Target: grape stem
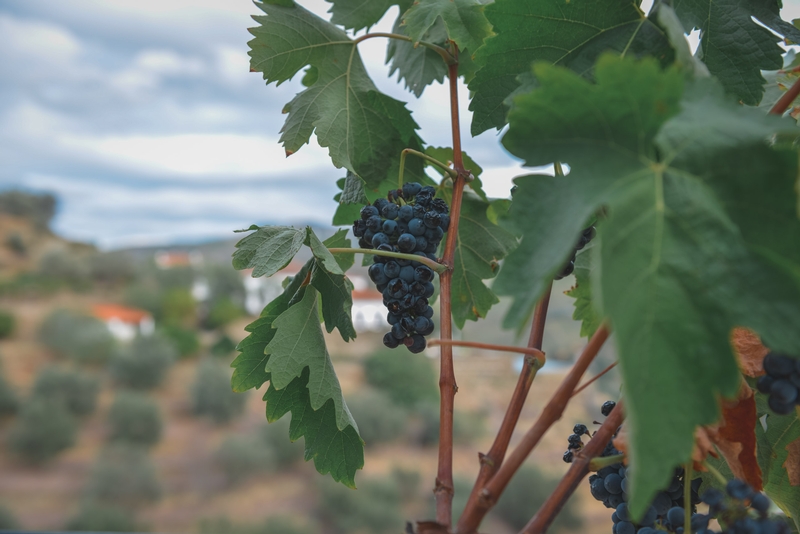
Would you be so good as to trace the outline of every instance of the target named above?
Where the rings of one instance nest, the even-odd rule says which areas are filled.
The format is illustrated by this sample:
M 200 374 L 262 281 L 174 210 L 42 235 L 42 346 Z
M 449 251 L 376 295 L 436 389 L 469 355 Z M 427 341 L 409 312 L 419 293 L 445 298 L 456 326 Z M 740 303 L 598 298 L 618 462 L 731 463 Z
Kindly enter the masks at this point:
M 582 385 L 575 390 L 572 395 L 574 397 L 611 370 L 619 363 L 615 361 L 599 373 Z
M 370 254 L 408 260 L 415 261 L 427 266 L 439 274 L 445 271 L 449 268 L 426 257 L 418 256 L 419 255 L 373 249 L 357 248 L 327 248 L 333 254 L 348 254 L 357 253 Z
M 540 362 L 525 358 L 517 383 L 508 405 L 505 415 L 492 446 L 486 454 L 479 453 L 480 470 L 467 502 L 467 508 L 476 506 L 482 490 L 486 483 L 497 471 L 504 460 L 511 439 L 529 391 L 539 369 L 544 363 L 544 359 Z M 552 284 L 549 284 L 535 308 L 528 343 L 529 350 L 542 350 L 545 322 L 551 294 Z
M 517 446 L 481 490 L 478 499 L 467 505 L 459 520 L 456 531 L 459 534 L 473 534 L 486 514 L 494 505 L 513 476 L 521 466 L 549 428 L 560 419 L 579 381 L 609 336 L 611 331 L 605 322 L 596 331 L 571 369 L 538 417 L 534 424 L 523 437 Z M 600 430 L 590 442 L 594 443 Z M 609 441 L 611 433 L 602 447 Z M 563 505 L 563 501 L 558 504 L 559 509 Z M 593 455 L 599 455 L 602 448 Z M 605 425 L 612 417 L 608 417 Z
M 800 79 L 798 79 L 782 96 L 771 109 L 769 113 L 776 115 L 782 115 L 789 107 L 792 103 L 800 94 Z
M 519 353 L 535 356 L 540 363 L 536 364 L 537 369 L 542 367 L 546 358 L 545 354 L 539 349 L 531 347 L 519 347 L 466 341 L 454 340 L 434 340 L 429 341 L 428 346 L 445 345 L 458 346 L 484 349 L 493 351 Z
M 576 456 L 567 472 L 545 502 L 521 532 L 521 534 L 540 534 L 545 532 L 579 484 L 588 473 L 592 459 L 600 455 L 623 421 L 623 403 L 621 399 L 589 442 Z
M 403 184 L 405 160 L 407 155 L 414 155 L 432 164 L 441 168 L 450 178 L 455 180 L 458 176 L 458 172 L 451 168 L 446 164 L 437 160 L 434 158 L 422 152 L 408 148 L 401 150 L 401 153 L 399 167 L 398 188 L 402 188 Z
M 591 471 L 597 471 L 607 466 L 622 462 L 625 458 L 625 454 L 620 454 L 616 455 L 602 457 L 598 457 L 592 458 L 589 463 L 588 470 Z
M 414 46 L 422 46 L 431 49 L 441 56 L 444 61 L 448 66 L 453 64 L 457 65 L 457 60 L 447 49 L 435 44 L 422 41 L 415 42 L 409 37 L 405 35 L 392 33 L 380 32 L 376 32 L 374 33 L 368 33 L 353 40 L 353 43 L 356 45 L 361 42 L 368 39 L 381 37 L 405 41 L 414 43 Z

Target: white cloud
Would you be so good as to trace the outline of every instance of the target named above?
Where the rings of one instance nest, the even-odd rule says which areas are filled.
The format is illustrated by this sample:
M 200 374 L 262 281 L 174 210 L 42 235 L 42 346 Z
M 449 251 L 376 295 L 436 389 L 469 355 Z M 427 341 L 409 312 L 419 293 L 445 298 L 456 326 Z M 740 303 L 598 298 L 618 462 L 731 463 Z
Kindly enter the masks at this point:
M 3 37 L 3 45 L 0 54 L 17 56 L 29 61 L 45 63 L 51 65 L 73 60 L 81 51 L 81 45 L 77 38 L 68 30 L 61 26 L 41 21 L 25 21 L 0 13 L 0 33 Z
M 265 175 L 280 177 L 280 173 L 311 171 L 330 168 L 329 158 L 321 147 L 307 146 L 298 154 L 288 159 L 276 139 L 263 136 L 232 134 L 183 134 L 166 136 L 67 137 L 61 141 L 66 147 L 99 157 L 108 164 L 146 171 L 183 175 Z

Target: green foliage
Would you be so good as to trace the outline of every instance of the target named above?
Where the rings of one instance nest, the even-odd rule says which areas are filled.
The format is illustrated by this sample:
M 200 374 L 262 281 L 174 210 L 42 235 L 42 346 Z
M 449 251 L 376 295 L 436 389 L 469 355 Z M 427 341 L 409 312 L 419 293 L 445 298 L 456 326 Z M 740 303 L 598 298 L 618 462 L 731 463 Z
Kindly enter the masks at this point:
M 215 459 L 224 472 L 229 484 L 236 484 L 248 478 L 263 472 L 273 470 L 278 464 L 271 450 L 258 440 L 252 437 L 233 435 L 224 440 L 215 454 Z
M 797 248 L 787 245 L 800 237 L 795 191 L 797 157 L 765 144 L 778 131 L 795 131 L 795 124 L 728 102 L 712 79 L 701 79 L 687 84 L 678 69 L 661 70 L 653 60 L 640 62 L 603 57 L 596 68 L 596 86 L 566 70 L 541 64 L 534 68 L 541 87 L 516 98 L 504 146 L 533 166 L 556 160 L 567 162 L 572 170 L 567 178 L 534 176 L 521 177 L 508 217 L 525 235 L 520 247 L 508 258 L 494 288 L 500 294 L 515 295 L 508 323 L 516 325 L 532 306 L 546 282 L 563 264 L 584 223 L 601 207 L 608 211 L 598 236 L 600 253 L 596 258 L 603 309 L 616 335 L 634 461 L 632 507 L 636 514 L 668 479 L 671 467 L 689 458 L 695 425 L 714 423 L 718 416 L 717 395 L 732 396 L 739 386 L 739 372 L 727 338 L 732 327 L 745 325 L 758 332 L 770 347 L 791 354 L 800 354 L 800 334 L 794 326 L 800 321 L 800 260 Z M 681 401 L 679 410 L 670 404 L 679 390 Z M 769 209 L 770 217 L 759 216 L 759 209 Z M 521 277 L 531 282 L 520 287 Z
M 127 444 L 120 443 L 108 447 L 101 452 L 92 469 L 88 483 L 84 491 L 84 498 L 89 502 L 105 505 L 114 505 L 129 509 L 133 509 L 159 500 L 161 496 L 161 488 L 155 468 L 144 449 Z
M 319 512 L 323 523 L 328 526 L 333 534 L 349 534 L 353 533 L 386 534 L 400 532 L 404 524 L 404 518 L 399 504 L 400 494 L 396 482 L 390 478 L 364 480 L 356 491 L 324 481 L 320 485 Z
M 213 301 L 204 325 L 210 328 L 219 328 L 228 324 L 242 316 L 244 312 L 241 306 L 237 304 L 231 299 L 227 297 L 222 297 Z
M 195 355 L 200 348 L 200 340 L 195 330 L 191 328 L 187 328 L 174 324 L 168 324 L 158 329 L 164 337 L 172 342 L 177 351 L 180 358 L 183 358 Z
M 37 399 L 45 400 L 63 407 L 73 415 L 79 417 L 89 415 L 94 412 L 99 391 L 100 383 L 95 377 L 78 371 L 56 367 L 45 367 L 38 373 L 32 389 L 32 396 Z
M 144 390 L 153 389 L 161 383 L 167 371 L 177 358 L 178 353 L 172 342 L 159 336 L 139 336 L 130 345 L 118 347 L 111 360 L 109 368 L 111 374 L 117 383 L 130 388 Z
M 404 22 L 407 28 L 407 33 L 416 43 L 423 39 L 427 32 L 439 21 L 443 21 L 446 31 L 447 37 L 458 45 L 460 50 L 477 50 L 483 43 L 484 39 L 492 34 L 492 27 L 484 15 L 482 3 L 476 0 L 430 0 L 426 2 L 416 2 L 403 16 Z
M 645 17 L 637 5 L 626 0 L 612 0 L 601 3 L 591 0 L 575 0 L 558 4 L 541 1 L 515 0 L 498 0 L 486 7 L 485 13 L 496 35 L 487 39 L 484 45 L 476 51 L 475 62 L 480 68 L 468 86 L 473 93 L 470 108 L 473 112 L 472 134 L 476 135 L 490 128 L 502 128 L 506 123 L 507 105 L 503 102 L 519 88 L 522 82 L 517 76 L 529 73 L 531 62 L 542 61 L 567 67 L 580 74 L 591 75 L 595 61 L 603 52 L 610 51 L 624 55 L 639 56 L 649 54 L 671 60 L 672 51 L 661 29 L 653 22 Z
M 120 285 L 129 283 L 135 279 L 136 275 L 134 260 L 129 253 L 122 251 L 113 251 L 111 252 L 103 252 L 95 254 L 88 259 L 88 265 L 89 273 L 93 281 L 108 285 Z
M 244 301 L 245 295 L 244 285 L 241 278 L 241 274 L 229 264 L 211 264 L 202 272 L 208 281 L 210 292 L 209 300 L 212 304 L 220 300 L 228 299 L 238 305 Z
M 550 495 L 557 484 L 559 480 L 548 477 L 532 466 L 524 465 L 513 477 L 493 509 L 492 514 L 503 520 L 515 531 L 522 529 Z M 577 531 L 582 525 L 579 508 L 575 499 L 570 499 L 556 517 L 552 527 L 554 532 L 567 531 Z
M 772 30 L 797 42 L 800 38 L 800 32 L 791 25 L 780 20 L 779 12 L 781 4 L 780 0 L 768 0 L 761 2 L 752 2 L 748 0 L 725 0 L 721 2 L 706 0 L 678 0 L 672 4 L 687 33 L 696 28 L 701 30 L 701 38 L 697 54 L 707 66 L 711 74 L 717 77 L 727 91 L 747 105 L 757 105 L 763 97 L 765 80 L 761 74 L 761 70 L 776 70 L 781 68 L 783 49 L 776 44 L 781 40 L 768 29 L 752 20 L 752 16 Z
M 46 346 L 58 353 L 66 356 L 78 363 L 92 364 L 106 362 L 111 355 L 114 345 L 114 340 L 107 327 L 100 320 L 71 311 L 60 309 L 51 313 L 41 325 L 38 336 L 40 341 Z
M 17 255 L 21 257 L 25 256 L 28 251 L 28 247 L 20 233 L 16 232 L 10 232 L 7 236 L 5 242 L 6 247 Z
M 236 351 L 236 345 L 230 337 L 223 333 L 211 347 L 210 351 L 212 355 L 222 358 L 228 357 L 229 356 Z
M 404 410 L 396 406 L 388 396 L 380 392 L 372 390 L 368 390 L 355 395 L 351 398 L 348 405 L 354 418 L 359 422 L 359 434 L 368 446 L 394 441 L 404 434 L 406 424 L 407 414 Z
M 44 253 L 39 261 L 38 268 L 39 274 L 47 278 L 72 287 L 76 289 L 84 289 L 89 282 L 90 278 L 89 268 L 85 258 L 68 249 L 55 248 Z
M 302 459 L 304 455 L 304 449 L 303 444 L 300 440 L 294 441 L 287 439 L 290 429 L 290 422 L 286 419 L 281 419 L 273 422 L 264 424 L 259 428 L 258 435 L 260 442 L 269 449 L 271 455 L 275 457 L 279 468 L 289 468 Z
M 431 361 L 422 354 L 400 354 L 387 350 L 380 350 L 365 360 L 364 365 L 366 381 L 377 390 L 387 395 L 397 404 L 401 406 L 411 407 L 422 403 L 438 401 L 437 376 L 433 368 Z
M 77 425 L 73 416 L 59 404 L 47 400 L 34 397 L 24 404 L 9 431 L 7 437 L 7 445 L 14 454 L 30 464 L 43 464 L 74 444 L 77 431 Z
M 13 385 L 8 382 L 2 369 L 0 366 L 0 418 L 5 416 L 12 415 L 18 411 L 20 403 L 18 395 Z
M 256 3 L 267 16 L 254 16 L 260 26 L 250 29 L 255 38 L 249 42 L 252 69 L 262 73 L 267 83 L 287 81 L 307 65 L 313 68 L 317 76 L 312 85 L 297 95 L 284 109 L 289 113 L 280 138 L 287 153 L 294 153 L 309 141 L 311 133 L 316 130 L 319 145 L 328 148 L 334 166 L 345 168 L 362 178 L 369 187 L 374 187 L 395 172 L 403 148 L 421 148 L 421 141 L 416 134 L 417 127 L 404 104 L 379 92 L 367 74 L 354 42 L 341 29 L 317 17 L 298 5 L 282 5 Z M 421 174 L 421 162 L 411 161 L 406 171 L 416 175 Z
M 190 291 L 182 288 L 174 288 L 167 291 L 164 295 L 161 301 L 160 317 L 166 325 L 190 325 L 194 323 L 196 316 L 196 303 Z
M 0 531 L 5 530 L 14 530 L 19 529 L 19 524 L 12 512 L 8 508 L 4 506 L 0 505 Z
M 575 263 L 575 284 L 566 294 L 575 299 L 573 319 L 581 322 L 580 336 L 591 337 L 600 325 L 603 318 L 592 299 L 591 282 L 591 260 L 595 244 L 590 244 L 577 255 Z
M 238 393 L 231 390 L 227 370 L 221 363 L 213 360 L 205 360 L 198 367 L 196 378 L 191 389 L 191 397 L 192 409 L 195 414 L 209 417 L 218 424 L 227 423 L 243 412 L 247 395 L 243 393 Z
M 435 445 L 439 439 L 439 405 L 432 403 L 426 403 L 416 406 L 412 412 L 417 422 L 413 436 L 414 441 L 418 446 L 425 447 Z M 453 428 L 453 440 L 455 444 L 471 445 L 485 433 L 485 416 L 477 412 L 456 411 L 454 415 Z
M 55 213 L 56 207 L 56 197 L 48 193 L 39 194 L 16 190 L 9 190 L 0 193 L 0 213 L 6 214 L 31 220 L 40 229 L 46 229 Z
M 163 425 L 157 402 L 142 394 L 130 392 L 119 392 L 116 397 L 109 411 L 108 418 L 109 432 L 108 439 L 113 442 L 124 442 L 145 447 L 153 446 L 161 439 Z
M 233 256 L 233 267 L 239 270 L 253 268 L 252 277 L 271 276 L 288 265 L 303 245 L 306 235 L 306 231 L 286 226 L 270 226 L 260 227 L 253 225 L 248 230 L 254 232 L 240 240 L 236 245 L 237 250 Z
M 77 514 L 71 518 L 65 527 L 66 531 L 99 532 L 142 532 L 146 530 L 143 526 L 137 523 L 132 512 L 122 507 L 109 504 L 86 502 L 81 505 Z
M 16 322 L 15 316 L 11 312 L 3 310 L 0 310 L 0 340 L 8 338 L 13 334 L 15 328 Z

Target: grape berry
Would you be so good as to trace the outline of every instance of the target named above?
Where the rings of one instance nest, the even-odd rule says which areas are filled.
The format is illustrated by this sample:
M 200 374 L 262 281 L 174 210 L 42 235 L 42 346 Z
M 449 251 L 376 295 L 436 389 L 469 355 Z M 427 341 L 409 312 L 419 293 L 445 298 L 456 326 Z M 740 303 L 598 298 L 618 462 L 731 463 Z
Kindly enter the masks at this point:
M 387 198 L 381 198 L 361 209 L 361 218 L 353 223 L 353 234 L 359 238 L 359 247 L 391 252 L 412 254 L 436 261 L 436 251 L 450 223 L 449 209 L 445 201 L 435 197 L 435 188 L 413 183 L 405 183 L 401 189 L 389 191 Z M 413 353 L 420 353 L 426 346 L 425 337 L 434 331 L 433 310 L 428 303 L 434 292 L 434 271 L 420 262 L 375 255 L 367 273 L 383 296 L 383 302 L 388 310 L 387 320 L 392 329 L 383 338 L 383 344 L 391 349 L 403 344 Z
M 769 395 L 768 404 L 771 410 L 777 414 L 785 415 L 793 412 L 795 406 L 800 404 L 800 360 L 781 354 L 770 352 L 764 357 L 763 366 L 766 375 L 760 377 L 757 383 L 757 387 L 760 392 Z
M 555 277 L 556 281 L 562 279 L 570 275 L 574 271 L 577 252 L 585 247 L 596 235 L 596 230 L 594 226 L 591 226 L 583 230 L 579 239 L 573 250 L 571 257 Z

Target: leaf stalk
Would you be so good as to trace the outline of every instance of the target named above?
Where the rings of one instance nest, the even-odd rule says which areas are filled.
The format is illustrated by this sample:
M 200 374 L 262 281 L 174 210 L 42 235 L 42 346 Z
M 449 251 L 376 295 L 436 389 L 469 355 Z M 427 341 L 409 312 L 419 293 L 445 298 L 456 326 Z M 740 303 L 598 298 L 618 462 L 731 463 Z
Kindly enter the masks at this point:
M 441 273 L 448 270 L 447 266 L 436 262 L 426 257 L 418 256 L 419 255 L 373 249 L 357 248 L 328 248 L 327 250 L 333 254 L 346 254 L 357 253 L 370 254 L 382 256 L 419 262 L 429 267 L 437 273 Z
M 458 172 L 451 168 L 446 164 L 422 152 L 409 148 L 401 150 L 399 169 L 398 187 L 402 188 L 404 180 L 404 169 L 406 156 L 410 154 L 418 157 L 432 164 L 441 168 L 449 176 L 454 180 L 458 177 Z
M 368 33 L 353 40 L 353 43 L 356 45 L 368 39 L 381 37 L 395 39 L 414 43 L 414 46 L 422 46 L 432 50 L 439 54 L 448 66 L 455 64 L 457 66 L 457 61 L 450 52 L 441 46 L 423 41 L 414 42 L 410 37 L 401 34 L 382 32 L 377 32 L 373 33 Z

